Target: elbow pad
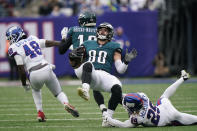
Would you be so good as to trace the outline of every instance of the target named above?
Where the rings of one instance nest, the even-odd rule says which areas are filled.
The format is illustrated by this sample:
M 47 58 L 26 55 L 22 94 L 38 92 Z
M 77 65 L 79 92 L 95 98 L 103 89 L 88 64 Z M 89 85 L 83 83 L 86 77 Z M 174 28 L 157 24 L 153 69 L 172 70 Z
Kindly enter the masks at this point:
M 118 73 L 122 74 L 125 73 L 126 69 L 127 71 L 128 66 L 129 65 L 127 65 L 120 60 L 116 60 L 115 62 L 115 66 Z

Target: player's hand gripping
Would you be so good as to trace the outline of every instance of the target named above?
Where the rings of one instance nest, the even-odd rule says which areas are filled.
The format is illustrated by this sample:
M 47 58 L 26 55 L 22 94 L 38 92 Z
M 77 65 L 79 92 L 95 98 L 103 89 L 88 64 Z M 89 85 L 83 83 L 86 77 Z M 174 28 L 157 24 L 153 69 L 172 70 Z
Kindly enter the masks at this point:
M 134 47 L 131 51 L 132 52 L 128 52 L 128 49 L 126 49 L 126 55 L 125 53 L 124 63 L 127 64 L 133 59 L 137 56 L 137 51 Z
M 64 27 L 61 31 L 61 33 L 62 39 L 66 39 L 68 31 L 68 27 Z

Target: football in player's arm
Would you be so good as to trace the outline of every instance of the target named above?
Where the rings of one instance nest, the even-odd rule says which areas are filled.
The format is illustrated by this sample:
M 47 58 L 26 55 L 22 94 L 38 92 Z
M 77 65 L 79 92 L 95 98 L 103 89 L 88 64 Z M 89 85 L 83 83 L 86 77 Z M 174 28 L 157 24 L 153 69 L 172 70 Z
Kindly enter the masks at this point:
M 174 83 L 166 89 L 162 95 L 158 100 L 156 106 L 154 106 L 145 93 L 129 93 L 125 95 L 124 96 L 122 102 L 123 107 L 127 110 L 130 116 L 130 118 L 124 122 L 114 119 L 106 114 L 103 118 L 103 122 L 104 121 L 108 124 L 115 127 L 129 128 L 136 127 L 139 125 L 146 126 L 168 126 L 173 125 L 171 126 L 186 125 L 190 125 L 197 124 L 197 116 L 185 113 L 179 112 L 171 103 L 169 99 L 175 92 L 182 83 L 190 77 L 188 73 L 183 70 L 181 72 L 181 77 Z
M 52 70 L 56 67 L 54 65 L 50 64 L 45 60 L 41 49 L 46 47 L 57 46 L 61 43 L 54 41 L 50 41 L 43 39 L 39 39 L 35 36 L 31 35 L 27 37 L 22 28 L 17 26 L 13 26 L 7 29 L 6 36 L 7 40 L 9 40 L 10 44 L 10 46 L 8 52 L 10 57 L 14 57 L 15 60 L 18 67 L 19 74 L 21 79 L 22 85 L 27 91 L 30 90 L 30 86 L 31 84 L 33 98 L 35 103 L 38 114 L 37 118 L 39 122 L 43 122 L 46 121 L 46 118 L 43 111 L 42 102 L 41 89 L 43 86 L 45 84 L 54 96 L 59 100 L 66 110 L 70 113 L 75 117 L 78 117 L 79 115 L 78 111 L 72 106 L 69 103 L 68 99 L 66 95 L 62 90 L 58 80 L 56 76 Z M 27 78 L 26 73 L 28 73 L 29 77 L 29 83 L 27 82 Z
M 124 73 L 128 67 L 128 63 L 137 56 L 137 52 L 134 48 L 131 52 L 127 52 L 125 56 L 124 61 L 121 61 L 121 51 L 120 44 L 111 41 L 114 31 L 113 33 L 113 28 L 111 24 L 104 22 L 106 23 L 101 23 L 97 28 L 97 41 L 88 41 L 84 42 L 81 48 L 83 47 L 85 51 L 86 61 L 80 66 L 82 83 L 82 88 L 78 88 L 78 93 L 83 99 L 88 100 L 89 100 L 90 96 L 89 95 L 89 90 L 90 88 L 96 91 L 108 92 L 112 94 L 108 104 L 108 110 L 105 106 L 103 97 L 98 94 L 93 94 L 96 95 L 95 99 L 98 104 L 103 112 L 103 114 L 108 114 L 111 118 L 117 106 L 121 101 L 122 93 L 122 85 L 120 81 L 114 76 L 110 74 L 112 65 L 115 61 L 115 66 L 118 72 L 120 73 Z M 102 122 L 102 126 L 109 126 L 104 123 L 103 124 Z

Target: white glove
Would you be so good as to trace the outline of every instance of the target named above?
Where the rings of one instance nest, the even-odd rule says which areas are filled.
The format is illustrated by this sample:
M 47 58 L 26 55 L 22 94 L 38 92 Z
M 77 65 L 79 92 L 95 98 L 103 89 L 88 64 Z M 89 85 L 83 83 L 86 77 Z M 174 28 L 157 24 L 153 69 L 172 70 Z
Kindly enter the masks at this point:
M 57 67 L 53 64 L 49 64 L 50 68 L 53 70 Z
M 24 86 L 23 87 L 27 93 L 30 89 L 31 89 L 30 84 L 27 84 Z
M 61 33 L 62 39 L 66 39 L 68 31 L 68 27 L 64 27 L 61 31 Z

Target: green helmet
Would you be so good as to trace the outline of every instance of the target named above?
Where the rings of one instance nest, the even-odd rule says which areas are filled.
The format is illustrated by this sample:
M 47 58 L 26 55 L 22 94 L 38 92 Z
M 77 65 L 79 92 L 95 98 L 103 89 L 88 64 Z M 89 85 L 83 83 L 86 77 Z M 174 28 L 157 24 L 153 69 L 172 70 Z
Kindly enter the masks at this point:
M 91 11 L 87 11 L 80 13 L 80 14 L 78 18 L 78 21 L 80 26 L 96 26 L 96 17 L 95 13 L 94 13 Z
M 111 41 L 113 37 L 114 33 L 114 29 L 112 25 L 110 23 L 104 22 L 105 23 L 101 23 L 97 28 L 97 34 L 96 35 L 97 39 L 103 40 L 107 40 Z M 102 28 L 106 28 L 109 32 L 106 36 L 99 34 L 99 30 Z

